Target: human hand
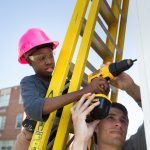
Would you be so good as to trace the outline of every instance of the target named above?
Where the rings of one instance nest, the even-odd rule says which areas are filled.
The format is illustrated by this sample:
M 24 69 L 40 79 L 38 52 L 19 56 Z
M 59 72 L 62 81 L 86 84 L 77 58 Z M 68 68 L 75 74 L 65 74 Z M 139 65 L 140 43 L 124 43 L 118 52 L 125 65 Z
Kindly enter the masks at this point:
M 111 85 L 122 90 L 126 91 L 132 86 L 135 84 L 133 80 L 127 73 L 123 72 L 121 74 L 116 77 L 112 80 L 110 82 Z
M 126 91 L 128 95 L 129 95 L 136 101 L 140 101 L 141 99 L 140 88 L 133 80 L 129 75 L 123 72 L 121 74 L 114 78 L 114 80 L 111 80 L 110 83 L 111 85 L 115 86 L 115 87 L 120 89 Z
M 97 93 L 102 94 L 108 95 L 106 94 L 108 94 L 110 89 L 109 88 L 109 84 L 106 79 L 102 78 L 94 78 L 85 88 L 87 92 L 85 93 L 92 93 L 99 94 Z
M 97 106 L 98 106 L 100 102 L 99 101 L 94 103 L 90 105 L 90 104 L 94 98 L 95 96 L 95 94 L 92 94 L 92 96 L 89 92 L 88 94 L 84 94 L 80 100 L 71 108 L 72 119 L 74 128 L 75 136 L 74 142 L 77 143 L 79 143 L 76 141 L 80 141 L 80 143 L 82 142 L 87 144 L 89 139 L 92 137 L 94 130 L 99 122 L 99 120 L 96 120 L 90 123 L 87 123 L 86 120 L 87 115 Z

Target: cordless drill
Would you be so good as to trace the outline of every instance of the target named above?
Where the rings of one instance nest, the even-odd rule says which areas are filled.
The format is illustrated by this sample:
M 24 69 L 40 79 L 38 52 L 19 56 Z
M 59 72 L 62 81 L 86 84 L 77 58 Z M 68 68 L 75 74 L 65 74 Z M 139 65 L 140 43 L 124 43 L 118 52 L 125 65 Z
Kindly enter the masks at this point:
M 124 71 L 128 70 L 133 64 L 137 59 L 134 60 L 130 59 L 125 59 L 119 62 L 111 63 L 112 64 L 102 66 L 98 72 L 95 72 L 89 75 L 88 78 L 88 82 L 90 82 L 95 78 L 103 77 L 104 78 L 107 80 L 113 80 L 113 78 L 117 76 Z M 96 94 L 96 95 L 92 103 L 97 102 L 95 101 L 100 101 L 100 104 L 91 111 L 91 113 L 87 116 L 86 121 L 89 122 L 96 120 L 105 118 L 107 116 L 112 102 L 111 101 L 108 97 L 107 95 L 101 94 Z

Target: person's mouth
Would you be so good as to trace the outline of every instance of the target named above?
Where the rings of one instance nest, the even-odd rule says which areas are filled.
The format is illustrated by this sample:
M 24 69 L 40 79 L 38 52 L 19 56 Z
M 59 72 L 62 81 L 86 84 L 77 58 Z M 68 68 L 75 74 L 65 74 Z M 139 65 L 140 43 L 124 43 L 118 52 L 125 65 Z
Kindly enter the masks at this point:
M 111 134 L 119 135 L 122 136 L 123 134 L 124 133 L 120 130 L 113 130 L 112 129 Z
M 53 67 L 49 67 L 45 69 L 47 70 L 45 71 L 49 72 L 53 72 L 54 68 Z

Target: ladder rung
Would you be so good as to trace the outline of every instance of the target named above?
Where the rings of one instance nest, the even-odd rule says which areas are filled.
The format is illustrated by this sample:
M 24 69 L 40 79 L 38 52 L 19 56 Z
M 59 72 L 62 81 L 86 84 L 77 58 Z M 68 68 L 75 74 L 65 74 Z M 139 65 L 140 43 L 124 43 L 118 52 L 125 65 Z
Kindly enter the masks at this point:
M 118 52 L 119 55 L 122 55 L 121 49 L 120 51 L 118 47 L 116 44 L 116 43 L 112 37 L 109 32 L 100 18 L 98 16 L 97 22 L 98 20 L 98 24 L 99 23 L 106 34 L 108 38 L 109 38 L 111 42 L 114 46 Z
M 82 84 L 82 87 L 86 86 L 87 84 L 88 75 L 85 73 L 84 73 L 82 82 L 81 86 Z M 71 63 L 68 75 L 71 76 L 72 76 L 73 71 L 74 67 L 74 65 L 75 64 Z
M 102 39 L 98 36 L 98 35 L 94 30 L 93 38 L 92 39 L 91 46 L 99 56 L 103 59 L 105 59 L 107 57 L 112 57 L 113 55 L 113 54 L 105 44 Z M 81 33 L 81 37 L 83 34 L 86 22 L 86 19 L 84 19 L 81 31 L 80 35 Z
M 86 66 L 89 68 L 87 69 L 89 69 L 93 72 L 97 72 L 97 69 L 87 60 Z
M 87 59 L 86 67 L 89 69 L 93 72 L 97 72 L 97 70 Z M 70 70 L 69 68 L 68 78 L 70 79 L 71 78 L 74 67 L 74 63 L 71 63 Z M 87 84 L 87 80 L 88 76 L 87 78 L 88 75 L 85 73 L 84 73 L 82 85 L 83 87 Z M 67 86 L 68 88 L 69 83 L 64 86 Z
M 113 54 L 106 45 L 103 41 L 98 35 L 95 31 L 94 33 L 94 37 L 93 35 L 91 46 L 100 57 L 102 57 L 102 59 L 105 59 L 107 57 L 112 57 L 113 55 Z
M 106 0 L 102 0 L 101 4 L 100 13 L 103 18 L 107 24 L 107 25 L 111 25 L 112 23 L 117 22 L 117 19 L 114 14 L 112 10 Z
M 93 72 L 97 72 L 97 70 L 87 59 L 86 67 L 92 71 Z M 68 76 L 69 80 L 71 78 L 74 67 L 74 65 L 72 62 L 69 70 Z M 87 84 L 87 80 L 88 76 L 87 78 L 88 75 L 85 73 L 84 73 L 82 85 L 83 87 Z M 69 83 L 64 86 L 67 86 L 68 88 Z

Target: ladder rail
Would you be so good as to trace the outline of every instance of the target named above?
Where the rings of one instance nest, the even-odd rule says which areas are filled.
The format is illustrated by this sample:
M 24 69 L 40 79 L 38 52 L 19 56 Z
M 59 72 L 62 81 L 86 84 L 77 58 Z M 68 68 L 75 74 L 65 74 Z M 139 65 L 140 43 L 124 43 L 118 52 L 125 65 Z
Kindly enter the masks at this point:
M 125 38 L 125 34 L 126 28 L 127 19 L 126 19 L 128 15 L 129 1 L 130 0 L 124 0 L 123 3 L 122 8 L 122 12 L 124 16 L 124 18 L 121 17 L 120 24 L 119 32 L 118 36 L 118 40 L 117 45 L 118 47 L 121 51 L 121 56 L 120 54 L 117 50 L 116 52 L 115 61 L 117 62 L 121 60 L 122 60 L 123 52 Z M 113 101 L 117 101 L 118 92 L 117 88 L 116 90 L 111 92 L 111 100 Z
M 117 34 L 119 22 L 119 12 L 117 7 L 114 1 L 116 0 L 113 0 L 112 3 L 112 4 L 111 8 L 113 12 L 117 19 L 117 23 L 114 23 L 108 26 L 108 31 L 111 36 L 115 42 L 117 38 Z M 106 42 L 107 47 L 110 49 L 113 54 L 113 57 L 107 57 L 106 60 L 105 58 L 103 63 L 105 63 L 109 61 L 110 62 L 112 62 L 114 58 L 115 47 L 112 43 L 109 37 L 107 37 Z M 121 0 L 117 0 L 119 7 L 121 4 Z
M 91 6 L 90 12 L 89 13 L 88 20 L 85 27 L 84 34 L 83 33 L 82 41 L 80 46 L 78 55 L 77 59 L 73 73 L 69 89 L 68 93 L 79 89 L 80 87 L 84 71 L 85 66 L 89 51 L 91 42 L 92 40 L 92 35 L 93 35 L 97 17 L 98 16 L 98 12 L 100 8 L 100 4 L 101 0 L 93 0 Z M 58 129 L 56 137 L 54 143 L 53 150 L 64 150 L 65 148 L 65 144 L 66 144 L 69 132 L 69 127 L 71 119 L 71 116 L 70 109 L 73 105 L 73 103 L 64 107 L 62 115 Z M 60 140 L 61 139 L 63 140 Z

